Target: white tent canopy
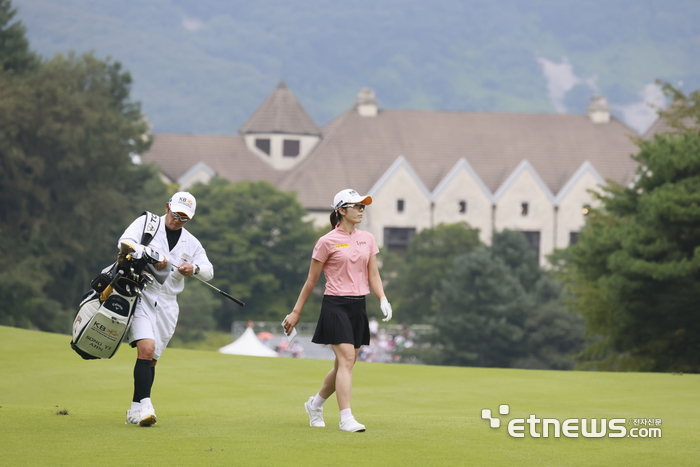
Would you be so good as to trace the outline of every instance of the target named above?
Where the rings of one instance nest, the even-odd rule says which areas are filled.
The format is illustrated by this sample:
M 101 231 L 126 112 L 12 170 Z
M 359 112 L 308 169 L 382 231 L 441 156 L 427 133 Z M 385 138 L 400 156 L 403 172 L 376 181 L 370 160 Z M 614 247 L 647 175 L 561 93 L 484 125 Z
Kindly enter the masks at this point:
M 261 343 L 254 332 L 252 327 L 248 327 L 245 331 L 236 341 L 223 347 L 218 350 L 219 353 L 249 356 L 274 357 L 278 357 L 278 354 L 273 350 Z

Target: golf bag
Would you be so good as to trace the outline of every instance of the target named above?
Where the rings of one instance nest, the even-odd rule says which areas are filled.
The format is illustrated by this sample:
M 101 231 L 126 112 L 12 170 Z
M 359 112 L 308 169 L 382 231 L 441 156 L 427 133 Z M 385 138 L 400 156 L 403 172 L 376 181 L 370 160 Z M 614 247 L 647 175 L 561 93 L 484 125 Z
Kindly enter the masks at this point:
M 106 299 L 102 300 L 102 294 L 96 289 L 91 290 L 84 296 L 73 324 L 73 340 L 70 346 L 85 359 L 110 358 L 115 354 L 129 327 L 142 286 L 137 281 L 121 276 L 125 273 L 121 269 L 114 271 L 119 266 L 116 262 L 114 267 L 110 267 L 98 277 L 98 282 L 101 278 L 106 286 L 103 291 L 108 287 L 112 289 Z M 107 281 L 111 275 L 114 279 Z
M 111 358 L 116 352 L 130 326 L 134 311 L 143 290 L 155 279 L 160 283 L 164 283 L 168 275 L 167 271 L 157 272 L 153 265 L 159 263 L 162 259 L 161 255 L 147 247 L 158 229 L 160 217 L 146 211 L 146 220 L 140 246 L 125 242 L 121 243 L 117 262 L 104 269 L 100 275 L 91 282 L 91 289 L 83 296 L 73 324 L 71 348 L 84 359 Z

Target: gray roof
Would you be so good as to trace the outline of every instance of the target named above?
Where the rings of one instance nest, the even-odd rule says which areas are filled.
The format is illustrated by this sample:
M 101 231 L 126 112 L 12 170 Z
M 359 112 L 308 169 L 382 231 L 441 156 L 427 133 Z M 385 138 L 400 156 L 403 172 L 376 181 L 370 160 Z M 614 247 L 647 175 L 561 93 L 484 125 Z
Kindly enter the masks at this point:
M 301 203 L 308 209 L 326 210 L 336 192 L 344 188 L 353 188 L 365 194 L 399 157 L 403 156 L 429 191 L 433 191 L 461 158 L 465 158 L 493 194 L 523 160 L 527 160 L 555 196 L 575 172 L 588 160 L 601 177 L 625 184 L 631 180 L 637 165 L 629 156 L 639 151 L 631 139 L 638 135 L 614 117 L 607 123 L 595 124 L 585 115 L 537 114 L 494 112 L 473 112 L 414 110 L 380 110 L 376 117 L 363 117 L 351 108 L 324 126 L 321 141 L 305 159 L 289 171 L 277 170 L 247 150 L 242 136 L 156 134 L 152 148 L 141 156 L 145 163 L 155 162 L 171 180 L 176 180 L 197 163 L 204 162 L 221 176 L 233 182 L 267 180 L 283 190 L 296 192 Z M 241 132 L 285 132 L 295 134 L 322 134 L 283 82 L 241 128 Z
M 664 133 L 679 133 L 681 131 L 668 125 L 667 119 L 663 117 L 659 117 L 649 128 L 644 134 L 643 137 L 645 139 L 653 139 L 653 135 Z M 688 117 L 682 120 L 682 124 L 688 127 L 692 127 L 696 124 L 693 118 Z
M 169 179 L 175 181 L 192 167 L 199 162 L 204 162 L 222 177 L 234 182 L 264 180 L 276 184 L 284 173 L 276 170 L 253 154 L 249 153 L 242 136 L 190 135 L 158 133 L 154 135 L 154 140 L 150 150 L 142 155 L 142 162 L 147 163 L 155 163 Z
M 323 128 L 324 139 L 305 160 L 284 176 L 278 186 L 284 190 L 297 192 L 302 205 L 311 209 L 326 209 L 336 192 L 344 188 L 353 188 L 364 195 L 399 156 L 404 156 L 429 190 L 433 190 L 462 157 L 469 162 L 493 194 L 522 160 L 528 160 L 544 182 L 555 195 L 585 161 L 590 161 L 601 176 L 626 184 L 633 175 L 636 164 L 629 156 L 639 150 L 630 138 L 635 132 L 614 117 L 608 124 L 594 124 L 586 115 L 533 114 L 482 112 L 458 112 L 411 110 L 380 110 L 376 117 L 362 117 L 354 110 L 348 110 Z
M 655 122 L 647 129 L 643 136 L 644 139 L 652 139 L 655 134 L 662 133 L 670 132 L 675 131 L 670 127 L 669 127 L 665 119 L 661 118 L 657 118 Z
M 239 129 L 239 134 L 258 133 L 278 133 L 308 135 L 320 135 L 321 131 L 304 109 L 283 80 L 253 114 Z

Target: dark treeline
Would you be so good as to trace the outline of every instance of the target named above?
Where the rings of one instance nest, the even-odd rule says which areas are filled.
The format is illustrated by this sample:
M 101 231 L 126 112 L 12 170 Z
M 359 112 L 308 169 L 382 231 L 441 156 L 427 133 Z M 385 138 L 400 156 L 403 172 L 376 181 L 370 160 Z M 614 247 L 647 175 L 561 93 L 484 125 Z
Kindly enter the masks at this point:
M 139 209 L 155 208 L 154 199 L 160 203 L 165 196 L 165 189 L 154 168 L 133 165 L 129 154 L 144 151 L 150 144 L 147 125 L 138 105 L 129 101 L 130 75 L 122 70 L 118 62 L 102 61 L 89 54 L 81 56 L 61 55 L 45 60 L 31 52 L 21 23 L 13 21 L 14 12 L 9 0 L 0 0 L 0 199 L 0 282 L 1 324 L 51 330 L 68 330 L 67 320 L 91 277 L 111 260 L 118 233 Z
M 389 277 L 386 294 L 396 298 L 396 318 L 410 322 L 433 324 L 434 333 L 426 338 L 433 346 L 407 351 L 426 363 L 450 365 L 512 368 L 572 369 L 575 363 L 573 355 L 583 350 L 583 323 L 580 318 L 570 313 L 566 304 L 563 284 L 550 273 L 539 266 L 536 254 L 522 233 L 507 230 L 493 234 L 491 246 L 480 244 L 477 232 L 464 223 L 426 229 L 415 236 L 404 258 L 393 258 L 384 265 L 385 275 Z
M 694 91 L 687 95 L 667 83 L 662 86 L 671 103 L 661 114 L 670 131 L 656 135 L 650 140 L 638 140 L 640 151 L 633 157 L 639 164 L 634 182 L 627 187 L 611 183 L 597 196 L 601 206 L 590 213 L 579 242 L 565 254 L 561 263 L 561 277 L 574 295 L 573 307 L 586 323 L 587 335 L 593 340 L 581 356 L 584 368 L 614 370 L 700 372 L 700 92 Z

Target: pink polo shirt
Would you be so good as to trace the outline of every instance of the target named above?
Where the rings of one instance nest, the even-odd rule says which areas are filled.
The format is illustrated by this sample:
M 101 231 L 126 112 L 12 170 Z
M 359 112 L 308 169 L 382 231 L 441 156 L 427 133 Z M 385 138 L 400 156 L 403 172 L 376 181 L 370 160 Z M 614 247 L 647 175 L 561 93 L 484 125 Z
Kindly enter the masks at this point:
M 314 249 L 312 258 L 324 263 L 323 269 L 326 279 L 326 285 L 325 294 L 337 296 L 364 296 L 369 294 L 370 290 L 368 281 L 369 273 L 368 267 L 371 256 L 376 255 L 379 251 L 372 233 L 356 229 L 350 234 L 337 227 L 319 239 Z

